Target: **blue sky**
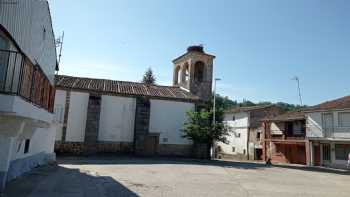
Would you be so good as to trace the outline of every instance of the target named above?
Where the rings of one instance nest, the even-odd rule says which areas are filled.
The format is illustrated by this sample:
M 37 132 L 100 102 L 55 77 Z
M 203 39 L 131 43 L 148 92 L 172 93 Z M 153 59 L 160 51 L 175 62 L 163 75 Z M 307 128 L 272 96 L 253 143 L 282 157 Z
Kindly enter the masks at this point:
M 140 81 L 144 72 L 148 67 L 152 67 L 158 79 L 158 84 L 171 85 L 172 79 L 172 60 L 183 53 L 190 44 L 203 44 L 207 52 L 217 56 L 214 63 L 215 77 L 223 78 L 218 85 L 218 92 L 235 100 L 249 99 L 256 102 L 263 101 L 298 103 L 298 96 L 296 82 L 290 79 L 296 75 L 300 78 L 303 100 L 305 104 L 311 105 L 350 94 L 350 1 L 344 0 L 267 0 L 263 1 L 209 0 L 149 0 L 145 1 L 129 0 L 122 1 L 116 0 L 49 0 L 51 9 L 56 37 L 64 30 L 65 38 L 60 74 L 132 81 Z

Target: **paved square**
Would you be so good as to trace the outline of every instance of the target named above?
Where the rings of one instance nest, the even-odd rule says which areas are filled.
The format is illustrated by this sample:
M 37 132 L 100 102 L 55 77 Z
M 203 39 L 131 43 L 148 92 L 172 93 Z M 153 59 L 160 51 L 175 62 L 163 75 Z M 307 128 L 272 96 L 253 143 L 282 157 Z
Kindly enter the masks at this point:
M 165 196 L 237 196 L 241 197 L 248 196 L 326 196 L 339 196 L 350 197 L 350 174 L 342 172 L 322 172 L 306 168 L 294 167 L 267 167 L 262 164 L 216 161 L 203 161 L 187 160 L 127 158 L 76 158 L 59 160 L 59 166 L 50 166 L 39 168 L 25 176 L 9 183 L 4 195 L 11 197 L 56 197 L 60 196 L 73 197 L 152 196 L 152 197 Z

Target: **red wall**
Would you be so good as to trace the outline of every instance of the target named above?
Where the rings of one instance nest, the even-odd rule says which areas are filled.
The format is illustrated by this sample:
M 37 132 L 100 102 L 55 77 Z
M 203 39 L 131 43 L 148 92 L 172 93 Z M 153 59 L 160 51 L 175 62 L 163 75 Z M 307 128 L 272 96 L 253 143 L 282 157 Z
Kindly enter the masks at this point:
M 306 154 L 305 145 L 297 144 L 276 143 L 271 143 L 273 144 L 272 151 L 272 162 L 285 163 L 301 164 L 305 165 L 306 163 Z

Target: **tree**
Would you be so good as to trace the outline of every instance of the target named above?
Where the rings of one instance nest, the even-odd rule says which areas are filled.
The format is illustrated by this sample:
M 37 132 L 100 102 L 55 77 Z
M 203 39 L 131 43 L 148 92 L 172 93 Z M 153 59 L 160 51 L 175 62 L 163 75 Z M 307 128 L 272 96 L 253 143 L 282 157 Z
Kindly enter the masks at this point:
M 151 68 L 148 68 L 143 76 L 142 82 L 146 84 L 155 84 L 156 80 L 156 77 L 155 77 Z
M 227 137 L 229 134 L 229 132 L 225 125 L 221 122 L 213 124 L 211 117 L 212 112 L 206 110 L 203 110 L 198 112 L 192 111 L 187 112 L 188 121 L 184 123 L 183 128 L 184 133 L 183 137 L 191 140 L 194 142 L 195 148 L 199 145 L 205 145 L 206 151 L 205 155 L 208 159 L 210 156 L 210 149 L 214 142 L 222 142 L 227 143 Z
M 211 112 L 205 111 L 207 110 L 203 110 L 199 112 L 193 111 L 188 111 L 187 113 L 188 121 L 184 123 L 184 125 L 183 129 L 184 133 L 183 137 L 185 137 L 194 141 L 194 142 L 201 143 L 207 143 L 211 144 L 213 140 L 223 142 L 227 142 L 228 131 L 225 127 L 223 123 L 219 122 L 220 123 L 213 124 L 213 123 L 211 119 Z

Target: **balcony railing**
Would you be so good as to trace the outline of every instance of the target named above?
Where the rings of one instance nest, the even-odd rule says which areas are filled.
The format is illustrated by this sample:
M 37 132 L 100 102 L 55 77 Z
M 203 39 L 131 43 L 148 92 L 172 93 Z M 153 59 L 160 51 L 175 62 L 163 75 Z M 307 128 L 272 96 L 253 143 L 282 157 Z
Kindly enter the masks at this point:
M 278 135 L 272 135 L 269 137 L 267 137 L 267 139 L 278 140 L 305 140 L 305 136 L 294 136 Z
M 55 91 L 54 86 L 52 86 L 47 78 L 44 73 L 38 65 L 34 65 L 24 54 L 14 51 L 6 50 L 0 50 L 0 93 L 20 96 L 29 102 L 30 102 L 37 106 L 45 109 L 50 112 L 53 112 L 54 99 L 55 95 Z
M 324 128 L 323 131 L 323 137 L 330 138 L 350 138 L 350 127 L 333 127 L 331 128 Z

